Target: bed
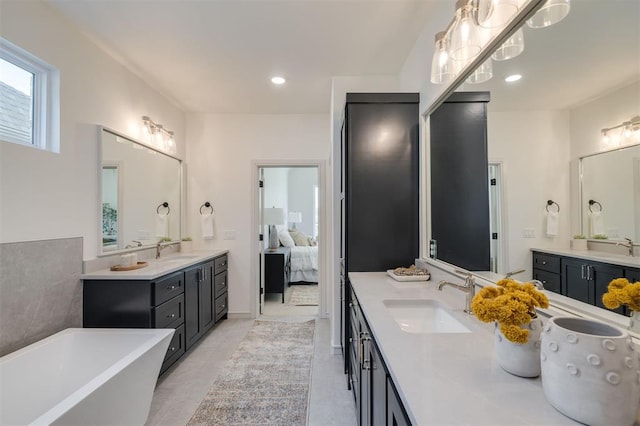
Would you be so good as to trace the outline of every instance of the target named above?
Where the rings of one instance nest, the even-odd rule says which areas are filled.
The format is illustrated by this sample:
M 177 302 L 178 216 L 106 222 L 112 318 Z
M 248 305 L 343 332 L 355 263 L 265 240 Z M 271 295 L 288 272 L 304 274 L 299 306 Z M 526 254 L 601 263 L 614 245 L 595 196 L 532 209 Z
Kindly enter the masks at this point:
M 291 271 L 290 282 L 309 282 L 318 283 L 318 246 L 294 246 L 289 248 L 291 249 Z
M 282 246 L 291 248 L 291 258 L 290 262 L 291 266 L 290 283 L 301 282 L 318 283 L 318 247 L 314 239 L 308 237 L 298 230 L 291 229 L 289 230 L 283 230 L 278 232 L 279 239 Z

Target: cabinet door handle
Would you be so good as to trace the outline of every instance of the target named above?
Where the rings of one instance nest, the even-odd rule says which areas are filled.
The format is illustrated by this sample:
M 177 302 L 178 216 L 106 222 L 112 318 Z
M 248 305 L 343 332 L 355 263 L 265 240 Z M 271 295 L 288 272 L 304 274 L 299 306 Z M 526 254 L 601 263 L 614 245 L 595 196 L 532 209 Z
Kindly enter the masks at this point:
M 589 265 L 586 266 L 587 270 L 587 280 L 592 280 L 592 267 Z
M 177 349 L 174 347 L 172 347 L 169 349 L 171 353 L 172 352 L 173 352 Z
M 168 288 L 167 289 L 169 290 L 173 290 L 177 287 L 175 285 L 171 285 L 166 287 Z
M 541 265 L 545 265 L 548 263 L 545 261 L 540 262 L 543 264 Z
M 175 318 L 176 315 L 173 313 L 168 315 L 167 314 L 167 318 Z
M 583 265 L 585 264 L 581 265 L 581 279 L 586 279 L 585 274 L 585 265 Z

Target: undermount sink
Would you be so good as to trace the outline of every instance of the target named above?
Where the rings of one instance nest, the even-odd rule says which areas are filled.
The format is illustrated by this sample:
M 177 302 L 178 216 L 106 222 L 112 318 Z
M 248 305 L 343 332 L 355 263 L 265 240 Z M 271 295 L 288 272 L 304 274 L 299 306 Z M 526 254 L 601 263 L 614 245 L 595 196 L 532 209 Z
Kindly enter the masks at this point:
M 197 258 L 199 256 L 195 255 L 180 255 L 178 256 L 173 256 L 164 258 L 160 257 L 157 261 L 166 262 L 175 262 L 188 260 Z
M 393 318 L 403 331 L 410 333 L 424 334 L 431 333 L 470 333 L 471 331 L 464 325 L 451 315 L 447 308 L 438 301 L 430 299 L 406 300 L 391 300 L 383 300 L 383 303 Z

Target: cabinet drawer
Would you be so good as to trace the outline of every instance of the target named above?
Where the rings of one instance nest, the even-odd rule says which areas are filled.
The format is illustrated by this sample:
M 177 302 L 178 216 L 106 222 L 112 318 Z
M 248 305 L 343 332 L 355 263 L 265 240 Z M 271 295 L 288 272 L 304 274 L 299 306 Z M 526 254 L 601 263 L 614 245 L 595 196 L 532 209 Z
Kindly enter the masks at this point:
M 215 304 L 215 315 L 216 321 L 222 318 L 228 311 L 228 293 L 224 293 L 224 294 L 217 298 L 216 297 Z
M 227 270 L 227 256 L 225 255 L 214 259 L 215 266 L 214 264 L 214 274 L 218 274 L 222 272 Z
M 225 270 L 224 272 L 219 274 L 215 275 L 214 282 L 214 298 L 217 298 L 227 291 L 227 273 Z
M 154 320 L 155 328 L 171 328 L 184 322 L 184 295 L 180 295 L 154 308 Z
M 178 295 L 184 292 L 184 273 L 180 271 L 162 278 L 152 283 L 154 299 L 153 300 L 153 304 L 157 306 Z
M 181 325 L 175 329 L 174 335 L 169 345 L 163 363 L 161 367 L 160 374 L 164 373 L 164 372 L 181 357 L 181 355 L 185 353 L 185 340 L 184 325 Z
M 542 282 L 545 290 L 548 290 L 556 293 L 561 294 L 561 280 L 560 275 L 537 269 L 533 269 L 533 278 Z
M 561 273 L 560 262 L 560 258 L 556 256 L 533 252 L 533 269 L 539 269 L 554 273 Z

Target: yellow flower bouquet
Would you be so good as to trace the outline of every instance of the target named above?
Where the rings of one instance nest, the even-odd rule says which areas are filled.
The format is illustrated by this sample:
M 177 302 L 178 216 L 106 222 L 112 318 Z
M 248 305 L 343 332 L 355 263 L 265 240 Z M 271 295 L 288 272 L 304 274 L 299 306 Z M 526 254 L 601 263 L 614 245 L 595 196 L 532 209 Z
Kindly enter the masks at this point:
M 605 306 L 610 309 L 617 309 L 622 305 L 626 305 L 630 309 L 634 311 L 640 311 L 640 282 L 631 283 L 625 278 L 617 278 L 608 283 L 608 291 L 602 295 L 602 301 Z
M 512 279 L 501 279 L 495 286 L 488 286 L 481 289 L 472 301 L 472 309 L 479 321 L 488 322 L 497 321 L 500 325 L 500 331 L 509 341 L 520 344 L 527 343 L 530 331 L 521 327 L 530 323 L 532 319 L 537 317 L 535 307 L 547 308 L 549 304 L 547 296 L 537 289 L 533 283 L 520 283 Z

